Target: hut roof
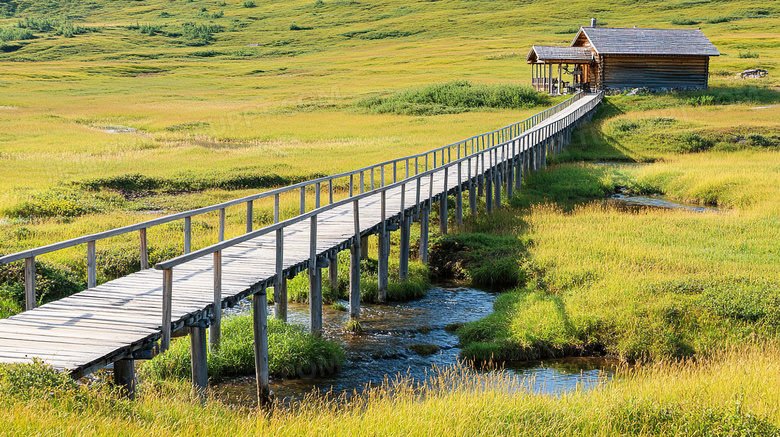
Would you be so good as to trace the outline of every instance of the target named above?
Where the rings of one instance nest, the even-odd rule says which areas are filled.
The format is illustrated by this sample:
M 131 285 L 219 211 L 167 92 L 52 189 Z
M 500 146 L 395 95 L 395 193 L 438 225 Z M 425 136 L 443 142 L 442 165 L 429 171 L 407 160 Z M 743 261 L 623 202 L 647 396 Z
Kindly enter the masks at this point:
M 594 50 L 600 55 L 645 55 L 676 56 L 719 56 L 719 51 L 699 29 L 665 29 L 633 28 L 585 27 L 581 27 L 572 44 L 573 46 L 583 33 L 590 42 Z
M 540 46 L 534 45 L 531 49 L 527 57 L 527 61 L 531 62 L 538 61 L 546 62 L 557 61 L 569 62 L 573 63 L 580 62 L 588 63 L 593 59 L 593 55 L 590 49 L 583 47 Z

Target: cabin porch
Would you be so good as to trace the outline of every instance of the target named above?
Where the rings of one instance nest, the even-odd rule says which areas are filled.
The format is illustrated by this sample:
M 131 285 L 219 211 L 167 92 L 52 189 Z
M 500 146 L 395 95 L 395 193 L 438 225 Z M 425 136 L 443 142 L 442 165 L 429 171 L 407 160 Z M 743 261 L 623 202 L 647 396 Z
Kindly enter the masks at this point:
M 585 48 L 573 47 L 533 46 L 527 58 L 527 62 L 531 65 L 532 75 L 532 87 L 539 92 L 546 92 L 552 95 L 559 95 L 575 93 L 582 90 L 588 90 L 595 87 L 595 83 L 591 84 L 590 76 L 594 76 L 595 71 L 590 71 L 596 68 L 591 51 Z

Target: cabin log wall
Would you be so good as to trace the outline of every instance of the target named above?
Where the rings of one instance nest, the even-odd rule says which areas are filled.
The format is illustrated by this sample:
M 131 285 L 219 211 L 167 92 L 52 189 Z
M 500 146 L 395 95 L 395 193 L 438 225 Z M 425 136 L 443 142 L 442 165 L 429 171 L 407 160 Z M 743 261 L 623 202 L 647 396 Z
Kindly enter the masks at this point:
M 654 89 L 666 88 L 671 89 L 702 89 L 707 87 L 708 63 L 708 57 L 658 57 L 636 56 L 602 56 L 602 81 L 599 88 L 613 89 L 638 88 L 642 87 Z

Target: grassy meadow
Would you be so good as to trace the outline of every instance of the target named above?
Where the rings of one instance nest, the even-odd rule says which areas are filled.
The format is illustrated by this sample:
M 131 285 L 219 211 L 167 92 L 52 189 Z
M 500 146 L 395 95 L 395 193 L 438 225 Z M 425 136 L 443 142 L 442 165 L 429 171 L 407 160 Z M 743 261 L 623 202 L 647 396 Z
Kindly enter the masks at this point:
M 526 93 L 531 71 L 523 59 L 532 44 L 565 44 L 595 15 L 604 26 L 701 28 L 723 54 L 711 60 L 709 91 L 608 96 L 593 120 L 575 131 L 572 144 L 542 171 L 525 177 L 522 190 L 491 216 L 468 217 L 465 229 L 434 239 L 430 272 L 504 290 L 491 316 L 459 328 L 464 357 L 484 361 L 536 359 L 568 355 L 606 354 L 637 364 L 594 391 L 545 396 L 499 374 L 470 374 L 468 369 L 444 370 L 437 381 L 422 389 L 406 381 L 373 390 L 342 404 L 314 398 L 267 412 L 225 406 L 216 396 L 201 404 L 191 396 L 186 382 L 165 377 L 186 375 L 186 343 L 149 367 L 137 401 L 120 400 L 101 379 L 87 389 L 35 366 L 0 366 L 0 424 L 9 435 L 64 433 L 169 435 L 183 433 L 298 435 L 779 435 L 780 399 L 777 395 L 780 255 L 780 6 L 768 1 L 699 1 L 517 2 L 285 0 L 273 3 L 231 0 L 52 1 L 0 0 L 0 253 L 8 253 L 238 197 L 320 175 L 339 172 L 430 149 L 524 119 L 559 100 Z M 85 247 L 40 257 L 39 297 L 47 301 L 85 287 Z M 98 278 L 100 282 L 138 269 L 136 235 L 98 243 Z M 602 201 L 618 190 L 710 206 L 718 212 L 625 208 Z M 181 222 L 149 230 L 151 262 L 178 255 L 184 247 Z M 0 268 L 0 318 L 21 311 L 21 265 Z M 237 340 L 234 351 L 213 358 L 212 370 L 221 377 L 247 372 L 249 351 Z M 217 241 L 217 215 L 209 214 L 193 219 L 193 248 Z M 413 265 L 414 284 L 393 283 L 400 300 L 427 287 L 428 269 Z M 444 91 L 463 86 L 505 97 L 476 103 Z M 228 238 L 243 232 L 246 214 L 241 206 L 228 211 Z M 770 76 L 752 81 L 733 78 L 746 68 L 767 68 Z M 256 225 L 270 221 L 271 203 L 256 202 Z M 291 281 L 291 299 L 306 300 L 305 280 Z M 283 214 L 294 214 L 297 198 L 282 199 Z M 371 265 L 366 265 L 363 290 L 372 290 Z M 306 343 L 304 354 L 331 346 Z M 279 335 L 296 343 L 295 330 Z

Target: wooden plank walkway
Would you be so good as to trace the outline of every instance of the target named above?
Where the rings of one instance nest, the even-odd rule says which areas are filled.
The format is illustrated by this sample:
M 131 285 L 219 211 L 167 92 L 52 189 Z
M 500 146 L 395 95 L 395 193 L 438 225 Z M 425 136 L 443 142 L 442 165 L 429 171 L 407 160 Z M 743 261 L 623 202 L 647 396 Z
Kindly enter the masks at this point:
M 0 362 L 28 362 L 35 356 L 77 378 L 122 359 L 147 356 L 161 336 L 162 326 L 163 272 L 150 268 L 88 289 L 76 294 L 0 321 Z M 550 137 L 564 138 L 581 118 L 589 115 L 601 99 L 599 95 L 585 95 L 567 108 L 500 146 L 464 158 L 446 170 L 441 166 L 418 180 L 412 176 L 405 185 L 397 184 L 386 190 L 386 209 L 383 215 L 379 190 L 366 193 L 358 200 L 360 233 L 364 236 L 376 233 L 384 216 L 387 223 L 397 222 L 402 209 L 419 220 L 420 208 L 440 199 L 446 193 L 466 191 L 476 183 L 478 176 L 497 166 L 521 166 L 526 171 L 543 164 Z M 266 288 L 273 286 L 276 275 L 276 237 L 271 233 L 222 249 L 222 308 L 230 306 L 251 294 L 264 293 Z M 204 256 L 176 266 L 173 270 L 173 288 L 171 314 L 171 331 L 175 332 L 213 316 L 214 284 L 214 265 L 212 257 Z M 316 217 L 316 253 L 323 258 L 350 247 L 355 239 L 353 204 L 346 204 L 332 208 L 323 207 Z M 283 228 L 284 245 L 283 268 L 286 276 L 307 269 L 310 261 L 310 220 L 304 220 Z M 535 166 L 529 157 L 538 159 Z M 458 178 L 457 165 L 462 169 Z

